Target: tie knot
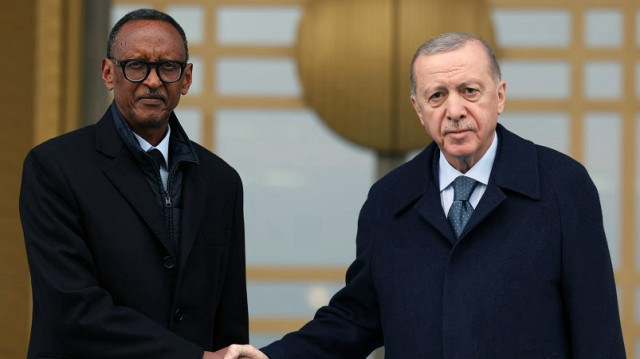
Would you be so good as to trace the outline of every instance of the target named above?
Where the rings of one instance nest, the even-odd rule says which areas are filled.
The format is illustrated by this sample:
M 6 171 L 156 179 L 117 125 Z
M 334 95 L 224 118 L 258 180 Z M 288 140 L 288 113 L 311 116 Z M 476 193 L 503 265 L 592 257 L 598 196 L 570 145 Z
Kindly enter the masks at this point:
M 459 176 L 453 181 L 454 195 L 454 201 L 468 201 L 470 196 L 474 189 L 477 183 L 477 181 L 469 177 L 463 176 Z
M 165 165 L 165 159 L 161 152 L 161 151 L 156 148 L 152 148 L 147 151 L 147 152 L 153 160 L 158 167 L 158 168 L 162 168 L 163 165 Z

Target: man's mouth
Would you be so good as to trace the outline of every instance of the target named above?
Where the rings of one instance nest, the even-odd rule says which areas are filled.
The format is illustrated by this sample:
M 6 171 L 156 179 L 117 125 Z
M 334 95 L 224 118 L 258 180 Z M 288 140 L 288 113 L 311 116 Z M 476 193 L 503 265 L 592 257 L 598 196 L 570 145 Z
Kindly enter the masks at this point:
M 453 135 L 466 133 L 470 129 L 457 129 L 453 130 L 449 130 L 444 133 L 446 134 L 453 134 Z
M 146 96 L 141 96 L 138 101 L 147 104 L 152 104 L 165 103 L 165 99 L 161 96 L 154 96 L 144 95 Z

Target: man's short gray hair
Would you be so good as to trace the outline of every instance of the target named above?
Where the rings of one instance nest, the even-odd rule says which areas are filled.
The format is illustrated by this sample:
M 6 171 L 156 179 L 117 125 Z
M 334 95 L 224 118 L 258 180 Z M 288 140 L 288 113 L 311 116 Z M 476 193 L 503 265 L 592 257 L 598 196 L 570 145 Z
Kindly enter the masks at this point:
M 466 33 L 444 33 L 427 41 L 417 49 L 411 62 L 410 75 L 411 95 L 415 96 L 416 92 L 416 80 L 414 74 L 414 65 L 418 57 L 422 55 L 431 55 L 443 52 L 451 51 L 457 49 L 470 42 L 475 41 L 481 44 L 486 51 L 490 65 L 490 73 L 496 82 L 501 81 L 501 72 L 499 64 L 495 54 L 488 42 L 472 34 Z

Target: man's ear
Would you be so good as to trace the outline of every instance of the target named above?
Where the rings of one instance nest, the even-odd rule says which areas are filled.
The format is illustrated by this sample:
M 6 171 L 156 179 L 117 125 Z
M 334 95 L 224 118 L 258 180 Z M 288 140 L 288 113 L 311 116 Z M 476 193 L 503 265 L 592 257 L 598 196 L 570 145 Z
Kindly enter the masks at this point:
M 506 82 L 502 79 L 498 84 L 498 91 L 497 95 L 498 99 L 498 105 L 497 110 L 499 116 L 504 110 L 505 106 L 506 92 Z
M 102 78 L 104 82 L 105 86 L 109 91 L 113 90 L 115 82 L 115 64 L 110 60 L 105 57 L 102 61 Z
M 416 95 L 411 95 L 410 98 L 412 105 L 422 125 L 424 126 L 424 122 L 422 116 L 418 102 L 418 101 L 415 96 Z
M 192 76 L 193 64 L 189 63 L 185 68 L 183 76 L 183 80 L 181 89 L 181 93 L 182 95 L 186 95 L 187 94 L 189 89 L 192 82 Z

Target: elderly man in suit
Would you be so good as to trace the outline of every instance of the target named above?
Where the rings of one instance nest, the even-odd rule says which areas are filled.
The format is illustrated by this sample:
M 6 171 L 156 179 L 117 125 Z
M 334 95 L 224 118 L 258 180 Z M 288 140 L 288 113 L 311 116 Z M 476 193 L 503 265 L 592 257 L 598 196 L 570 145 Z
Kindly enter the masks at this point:
M 520 138 L 496 122 L 505 105 L 505 86 L 496 57 L 488 44 L 471 34 L 447 33 L 430 40 L 418 49 L 411 64 L 412 102 L 420 121 L 434 141 L 424 151 L 377 182 L 371 189 L 360 215 L 357 239 L 357 256 L 347 273 L 346 286 L 301 329 L 262 349 L 270 359 L 361 359 L 383 344 L 386 358 L 506 359 L 625 358 L 625 352 L 621 331 L 614 278 L 603 227 L 598 194 L 584 167 L 565 155 Z M 256 358 L 264 358 L 260 352 L 250 347 L 244 347 Z
M 248 317 L 246 296 L 242 183 L 236 171 L 215 155 L 188 139 L 173 111 L 182 95 L 186 95 L 192 80 L 192 64 L 188 63 L 187 41 L 183 30 L 173 18 L 159 11 L 142 9 L 126 14 L 112 29 L 102 67 L 102 77 L 107 88 L 113 91 L 114 101 L 97 124 L 55 138 L 34 148 L 25 159 L 20 201 L 20 209 L 33 287 L 33 319 L 28 358 L 221 358 L 226 350 L 212 353 L 233 343 L 246 343 L 248 339 Z M 230 354 L 239 354 L 238 346 Z

